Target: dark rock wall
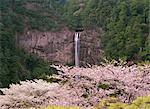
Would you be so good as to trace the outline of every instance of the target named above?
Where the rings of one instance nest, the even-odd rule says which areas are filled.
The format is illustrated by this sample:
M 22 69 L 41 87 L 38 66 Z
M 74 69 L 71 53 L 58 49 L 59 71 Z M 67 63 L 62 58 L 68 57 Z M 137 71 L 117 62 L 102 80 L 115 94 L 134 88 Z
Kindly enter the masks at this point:
M 28 31 L 24 34 L 20 36 L 19 37 L 19 45 L 23 48 L 30 53 L 34 53 L 46 60 L 47 60 L 56 64 L 74 64 L 74 31 L 71 31 L 67 28 L 65 28 L 58 32 L 46 32 L 32 31 Z M 88 63 L 91 64 L 98 64 L 102 55 L 101 47 L 100 42 L 100 38 L 98 38 L 99 34 L 94 30 L 88 30 L 81 33 L 81 37 L 80 54 L 80 61 L 81 65 L 84 65 Z
M 81 33 L 80 42 L 81 43 L 80 48 L 81 48 L 80 51 L 80 57 L 81 65 L 92 64 L 99 64 L 100 60 L 102 57 L 102 52 L 101 47 L 100 36 L 99 38 L 100 34 L 101 33 L 99 33 L 94 30 L 87 30 Z

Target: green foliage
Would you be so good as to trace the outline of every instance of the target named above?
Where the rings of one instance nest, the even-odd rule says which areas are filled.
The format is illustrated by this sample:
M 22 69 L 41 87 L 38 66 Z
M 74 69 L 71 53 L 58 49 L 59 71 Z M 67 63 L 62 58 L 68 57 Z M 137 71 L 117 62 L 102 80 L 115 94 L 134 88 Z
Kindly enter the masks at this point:
M 146 55 L 150 53 L 150 45 L 149 47 L 150 38 L 148 37 L 149 31 L 148 19 L 149 5 L 148 7 L 149 1 L 147 0 L 96 0 L 69 0 L 69 2 L 66 6 L 65 18 L 67 19 L 68 23 L 71 28 L 76 28 L 82 26 L 85 28 L 102 28 L 104 33 L 101 37 L 102 38 L 102 42 L 103 48 L 105 52 L 105 56 L 109 59 L 120 59 L 118 58 L 124 59 L 124 57 L 135 60 L 140 59 L 145 60 L 149 60 L 148 56 Z
M 149 36 L 145 35 L 149 32 L 148 31 L 145 27 L 143 29 L 142 25 L 148 26 L 148 21 L 147 23 L 148 14 L 147 16 L 148 11 L 147 9 L 148 5 L 148 1 L 137 1 L 131 0 L 133 1 L 124 1 L 119 3 L 117 7 L 115 7 L 115 10 L 118 10 L 118 14 L 115 19 L 112 18 L 110 23 L 107 24 L 107 28 L 108 30 L 105 34 L 103 38 L 104 39 L 103 42 L 106 55 L 107 56 L 110 58 L 114 58 L 117 59 L 118 57 L 123 58 L 121 57 L 127 56 L 127 58 L 132 58 L 136 55 L 140 56 L 139 54 L 140 50 L 144 49 L 145 39 Z
M 150 109 L 150 96 L 146 96 L 144 97 L 139 97 L 130 104 L 127 104 L 119 102 L 120 101 L 116 98 L 108 98 L 101 100 L 99 104 L 96 105 L 92 108 L 90 109 Z M 45 108 L 39 108 L 42 109 L 81 109 L 78 107 L 71 107 L 55 106 L 49 106 Z M 36 109 L 34 108 L 29 108 L 32 109 Z
M 52 12 L 46 10 L 50 9 L 50 7 L 45 7 L 43 10 L 42 6 L 35 10 L 33 9 L 30 10 L 26 8 L 26 4 L 29 4 L 27 0 L 0 0 L 1 17 L 0 18 L 0 87 L 5 87 L 9 86 L 9 84 L 18 82 L 21 80 L 32 79 L 39 78 L 43 75 L 50 75 L 55 72 L 55 70 L 50 68 L 48 64 L 42 60 L 36 57 L 26 53 L 25 51 L 19 48 L 17 43 L 16 34 L 19 34 L 24 32 L 24 27 L 29 27 L 29 29 L 35 29 L 43 31 L 56 29 L 57 16 L 55 14 L 54 18 L 48 15 L 54 15 Z M 33 0 L 32 3 L 38 3 L 37 1 Z M 34 22 L 29 22 L 31 18 Z M 43 2 L 38 2 L 43 4 L 41 5 L 44 6 Z M 30 0 L 30 4 L 31 2 L 31 0 Z M 45 13 L 42 12 L 44 11 Z
M 2 15 L 2 20 L 3 18 L 6 22 L 4 23 L 9 26 L 13 26 L 15 32 L 17 29 L 17 32 L 23 32 L 20 30 L 23 30 L 24 26 L 28 26 L 30 30 L 31 29 L 36 29 L 41 31 L 54 30 L 55 30 L 60 27 L 62 18 L 61 20 L 60 13 L 57 11 L 61 10 L 61 11 L 63 10 L 62 6 L 57 3 L 57 1 L 53 0 L 5 0 L 1 0 L 1 4 L 0 7 L 3 14 Z M 10 25 L 11 24 L 13 25 Z
M 100 83 L 99 82 L 98 88 L 104 89 L 105 90 L 109 89 L 110 86 L 108 84 Z
M 82 23 L 83 17 L 82 18 L 83 15 L 82 14 L 84 10 L 87 0 L 71 0 L 66 4 L 65 9 L 64 17 L 66 18 L 69 25 L 67 25 L 73 29 L 75 29 L 79 27 L 82 27 Z
M 139 97 L 130 104 L 127 104 L 119 102 L 119 100 L 115 98 L 108 98 L 103 100 L 92 109 L 150 109 L 150 96 L 146 96 L 144 97 Z

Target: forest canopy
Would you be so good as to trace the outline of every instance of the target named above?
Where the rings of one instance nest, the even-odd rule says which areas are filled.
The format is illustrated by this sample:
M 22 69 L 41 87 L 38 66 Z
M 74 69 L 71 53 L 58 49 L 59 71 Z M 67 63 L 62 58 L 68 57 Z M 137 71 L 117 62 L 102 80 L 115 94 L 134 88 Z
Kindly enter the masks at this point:
M 150 46 L 149 25 L 149 1 L 147 0 L 70 0 L 66 7 L 66 9 L 64 13 L 69 25 L 73 28 L 75 28 L 78 26 L 82 26 L 85 28 L 102 28 L 104 34 L 101 36 L 102 40 L 103 48 L 105 52 L 105 56 L 110 59 L 116 59 L 120 58 L 125 59 L 150 59 L 145 55 L 149 55 L 150 51 Z

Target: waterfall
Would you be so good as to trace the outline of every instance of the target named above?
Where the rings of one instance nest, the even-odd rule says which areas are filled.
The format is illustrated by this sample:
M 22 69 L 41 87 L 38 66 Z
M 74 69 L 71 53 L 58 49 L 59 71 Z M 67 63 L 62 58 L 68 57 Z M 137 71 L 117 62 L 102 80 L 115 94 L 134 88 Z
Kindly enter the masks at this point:
M 76 31 L 74 39 L 75 43 L 75 66 L 77 67 L 81 66 L 79 64 L 79 56 L 80 52 L 79 54 L 80 44 L 80 34 L 81 33 L 77 32 Z

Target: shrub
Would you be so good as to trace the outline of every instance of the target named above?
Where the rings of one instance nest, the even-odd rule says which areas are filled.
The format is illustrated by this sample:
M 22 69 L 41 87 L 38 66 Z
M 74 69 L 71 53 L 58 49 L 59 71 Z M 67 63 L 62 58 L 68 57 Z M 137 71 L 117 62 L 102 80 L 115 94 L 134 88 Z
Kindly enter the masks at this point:
M 147 96 L 143 97 L 139 97 L 130 104 L 127 104 L 119 102 L 119 100 L 115 98 L 111 98 L 103 99 L 100 103 L 96 105 L 93 109 L 150 109 L 150 96 Z

